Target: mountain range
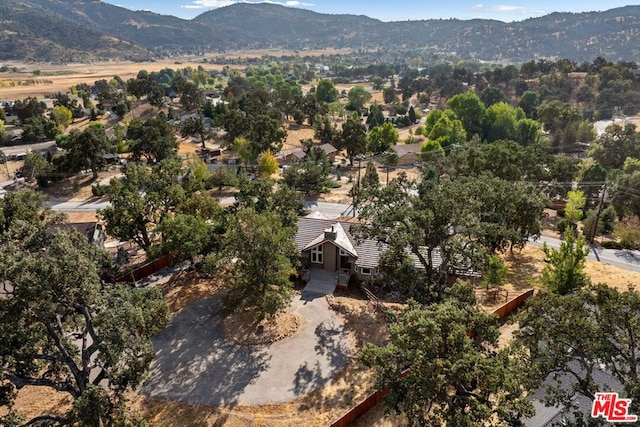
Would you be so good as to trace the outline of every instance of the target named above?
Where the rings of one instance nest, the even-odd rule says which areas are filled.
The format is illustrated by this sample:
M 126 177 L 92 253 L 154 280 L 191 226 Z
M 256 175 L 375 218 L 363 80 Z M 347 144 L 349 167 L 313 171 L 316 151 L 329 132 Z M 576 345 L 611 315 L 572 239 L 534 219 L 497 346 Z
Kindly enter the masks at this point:
M 575 61 L 591 61 L 599 56 L 611 61 L 627 61 L 640 62 L 640 6 L 628 6 L 600 12 L 558 13 L 511 23 L 492 20 L 427 20 L 384 22 L 361 15 L 333 15 L 270 4 L 254 4 L 240 3 L 208 11 L 190 20 L 143 11 L 133 11 L 96 0 L 3 0 L 0 4 L 0 60 L 58 61 L 65 62 L 112 58 L 143 60 L 180 53 L 273 48 L 298 49 L 312 48 L 395 49 L 421 49 L 436 53 L 453 53 L 460 57 L 491 61 L 519 62 L 541 58 L 568 58 Z

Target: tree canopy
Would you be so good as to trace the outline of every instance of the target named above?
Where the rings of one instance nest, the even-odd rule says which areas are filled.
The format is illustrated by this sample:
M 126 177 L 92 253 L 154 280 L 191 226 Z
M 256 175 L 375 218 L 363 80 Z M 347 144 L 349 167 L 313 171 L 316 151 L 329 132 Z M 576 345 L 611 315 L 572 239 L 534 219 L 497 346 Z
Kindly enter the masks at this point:
M 566 295 L 549 292 L 541 292 L 528 300 L 524 310 L 518 318 L 520 329 L 516 334 L 516 345 L 525 347 L 528 357 L 523 361 L 530 366 L 526 371 L 545 391 L 543 400 L 545 404 L 562 407 L 570 420 L 575 417 L 577 425 L 586 425 L 591 413 L 580 413 L 580 408 L 576 406 L 575 394 L 579 394 L 594 401 L 596 392 L 609 389 L 620 391 L 624 397 L 631 398 L 631 413 L 640 413 L 640 357 L 638 353 L 636 338 L 640 332 L 640 295 L 633 289 L 623 291 L 602 284 L 577 290 Z
M 524 383 L 520 380 L 521 374 L 517 359 L 511 358 L 508 351 L 495 351 L 499 334 L 495 317 L 476 308 L 472 289 L 469 284 L 458 282 L 443 301 L 423 308 L 411 301 L 398 322 L 389 325 L 390 343 L 382 347 L 366 344 L 359 358 L 367 366 L 375 368 L 377 385 L 381 388 L 388 387 L 389 392 L 385 398 L 385 405 L 389 410 L 405 412 L 410 425 L 450 425 L 460 426 L 497 425 L 504 423 L 515 426 L 522 416 L 532 415 L 534 409 L 524 396 Z
M 365 103 L 369 101 L 372 95 L 362 86 L 355 86 L 350 89 L 347 96 L 348 96 L 349 103 L 348 106 L 350 109 L 357 110 L 363 107 Z
M 360 217 L 365 220 L 356 227 L 363 237 L 371 238 L 387 245 L 389 255 L 400 266 L 409 253 L 420 263 L 425 277 L 419 281 L 423 288 L 421 294 L 426 302 L 440 299 L 448 277 L 453 271 L 481 270 L 484 263 L 482 254 L 523 246 L 528 238 L 539 234 L 544 205 L 543 199 L 538 190 L 529 186 L 509 183 L 497 178 L 467 179 L 460 177 L 454 181 L 446 178 L 424 177 L 420 182 L 414 182 L 401 175 L 384 187 L 367 189 L 360 197 L 358 203 L 361 208 Z
M 60 147 L 66 150 L 64 162 L 66 170 L 72 172 L 78 172 L 84 169 L 89 169 L 92 171 L 94 180 L 98 178 L 98 173 L 106 163 L 105 155 L 115 153 L 115 146 L 109 139 L 103 126 L 90 126 L 82 131 L 73 131 L 68 138 L 61 140 Z
M 0 347 L 1 373 L 0 402 L 12 403 L 16 390 L 28 385 L 46 387 L 69 394 L 73 401 L 71 410 L 65 416 L 42 415 L 40 421 L 75 422 L 81 425 L 125 425 L 127 420 L 124 393 L 138 387 L 155 355 L 149 339 L 167 324 L 168 310 L 158 289 L 128 289 L 120 285 L 105 284 L 101 280 L 101 269 L 109 264 L 108 254 L 87 242 L 86 237 L 73 230 L 47 231 L 43 225 L 18 221 L 13 224 L 12 233 L 4 235 L 0 241 L 0 261 L 6 266 L 0 274 L 3 296 L 0 300 Z
M 133 160 L 139 160 L 144 157 L 149 163 L 155 163 L 173 155 L 177 152 L 177 144 L 173 130 L 169 124 L 163 112 L 156 117 L 144 120 L 140 119 L 133 119 L 129 124 L 127 131 L 127 139 L 130 143 Z
M 284 225 L 276 212 L 266 212 L 258 213 L 250 208 L 240 208 L 230 220 L 229 226 L 223 239 L 224 243 L 223 248 L 220 252 L 209 255 L 206 262 L 208 271 L 214 272 L 224 278 L 228 291 L 224 299 L 224 308 L 231 312 L 247 309 L 253 309 L 257 321 L 274 315 L 280 310 L 284 309 L 290 304 L 293 286 L 289 278 L 295 271 L 294 265 L 297 255 L 294 239 L 295 228 Z

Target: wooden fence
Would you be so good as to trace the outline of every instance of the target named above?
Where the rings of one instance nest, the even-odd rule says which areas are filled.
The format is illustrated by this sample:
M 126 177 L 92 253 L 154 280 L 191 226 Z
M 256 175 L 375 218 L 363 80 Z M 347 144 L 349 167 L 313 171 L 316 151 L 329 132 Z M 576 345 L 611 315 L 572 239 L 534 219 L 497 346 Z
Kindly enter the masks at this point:
M 350 425 L 380 402 L 388 392 L 386 388 L 382 390 L 379 390 L 370 395 L 360 403 L 332 424 L 331 427 L 346 427 Z
M 115 282 L 119 283 L 124 282 L 136 282 L 173 264 L 173 254 L 168 254 L 164 256 L 148 262 L 133 270 L 127 272 L 115 279 Z
M 385 397 L 388 392 L 388 387 L 373 393 L 331 425 L 331 427 L 346 427 L 353 423 L 361 416 L 371 409 Z M 406 376 L 410 371 L 408 368 L 399 375 L 402 377 Z
M 502 320 L 520 307 L 524 305 L 525 301 L 534 294 L 534 289 L 531 289 L 513 299 L 507 302 L 501 306 L 496 309 L 493 313 L 497 315 L 499 320 Z
M 331 427 L 346 427 L 350 425 L 381 401 L 388 392 L 388 388 L 384 388 L 373 393 L 345 414 L 331 425 Z M 533 295 L 535 289 L 531 289 L 497 308 L 493 313 L 497 315 L 500 321 L 510 314 L 523 305 L 527 299 Z M 361 289 L 372 303 L 375 301 L 376 307 L 381 304 L 378 298 L 365 287 L 361 285 Z M 406 369 L 400 376 L 404 376 L 408 374 L 410 370 Z

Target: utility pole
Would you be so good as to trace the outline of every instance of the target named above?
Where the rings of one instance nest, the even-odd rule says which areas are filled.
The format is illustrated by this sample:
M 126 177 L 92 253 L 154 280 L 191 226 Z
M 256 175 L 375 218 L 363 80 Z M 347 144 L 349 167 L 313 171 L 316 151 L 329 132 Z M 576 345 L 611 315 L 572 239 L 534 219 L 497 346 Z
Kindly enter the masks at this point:
M 364 158 L 364 156 L 362 155 L 358 155 L 354 158 L 358 161 L 358 174 L 357 181 L 353 187 L 352 189 L 353 195 L 353 215 L 351 216 L 355 217 L 356 216 L 356 212 L 359 193 L 360 178 L 361 170 L 361 162 Z
M 601 196 L 598 207 L 595 220 L 590 231 L 589 243 L 592 244 L 594 243 L 595 236 L 597 232 L 597 228 L 599 220 L 603 207 L 604 200 L 606 195 L 607 187 L 606 182 L 601 189 Z

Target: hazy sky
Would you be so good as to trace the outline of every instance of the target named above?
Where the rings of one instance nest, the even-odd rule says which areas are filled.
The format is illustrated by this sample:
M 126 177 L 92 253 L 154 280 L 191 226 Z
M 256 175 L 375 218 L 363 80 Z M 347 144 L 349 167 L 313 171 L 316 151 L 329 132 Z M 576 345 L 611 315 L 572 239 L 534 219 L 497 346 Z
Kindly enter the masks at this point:
M 573 12 L 600 11 L 631 4 L 627 1 L 610 0 L 606 2 L 590 0 L 574 1 L 542 0 L 534 1 L 508 0 L 504 2 L 496 2 L 480 0 L 437 0 L 433 1 L 416 0 L 393 2 L 386 0 L 275 0 L 267 2 L 293 7 L 303 8 L 322 13 L 365 15 L 385 21 L 456 18 L 465 20 L 475 18 L 494 19 L 506 22 L 519 21 L 532 17 L 537 17 L 554 12 Z M 206 11 L 240 2 L 236 0 L 102 0 L 104 1 L 134 10 L 148 10 L 167 15 L 172 15 L 187 19 L 190 19 Z M 246 3 L 260 3 L 261 1 L 242 0 Z

